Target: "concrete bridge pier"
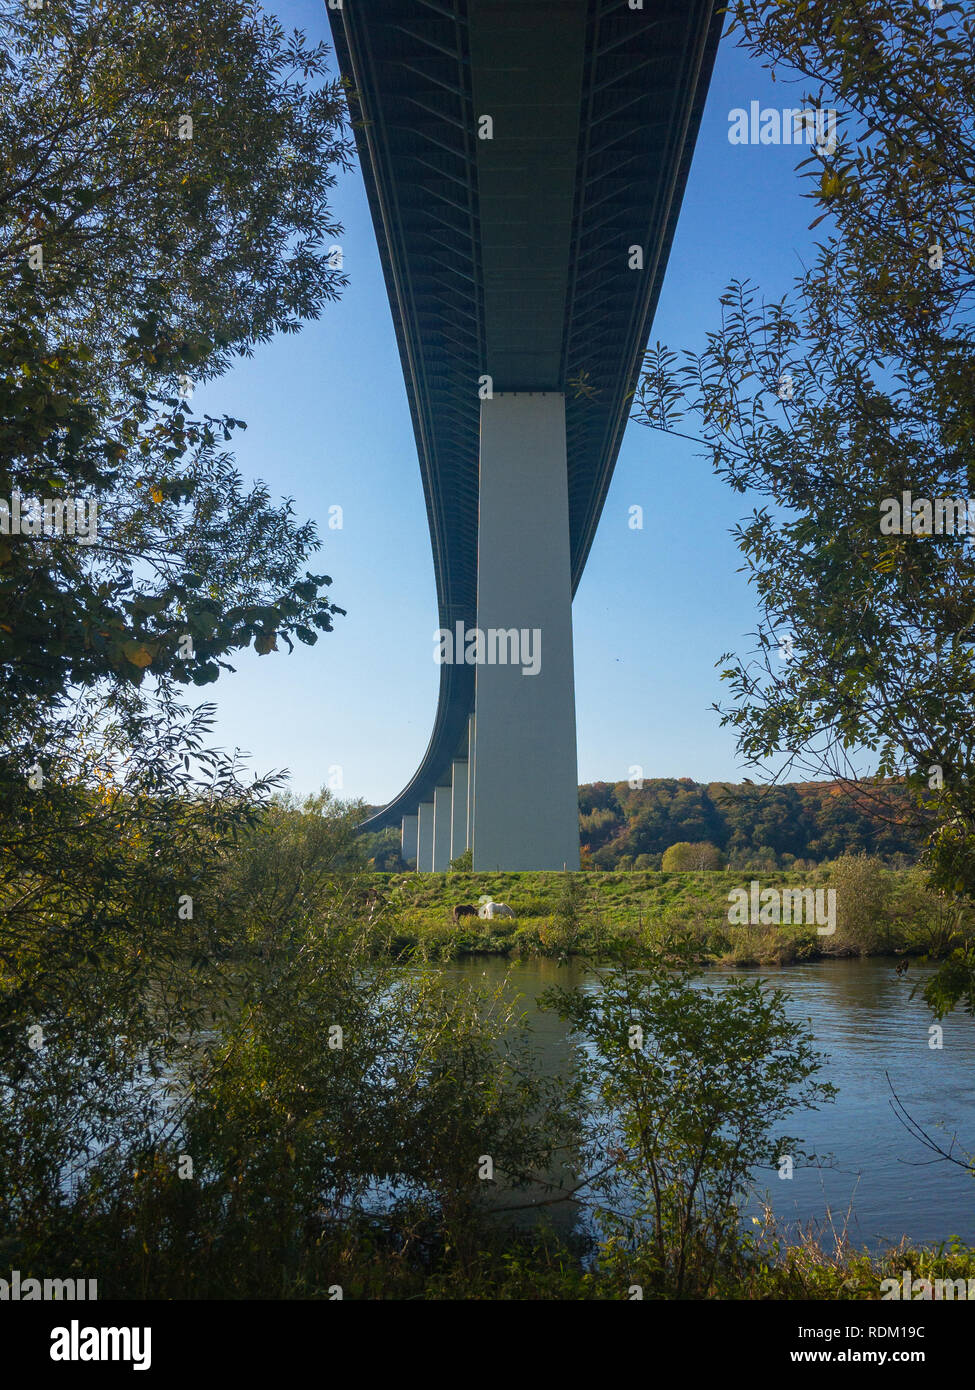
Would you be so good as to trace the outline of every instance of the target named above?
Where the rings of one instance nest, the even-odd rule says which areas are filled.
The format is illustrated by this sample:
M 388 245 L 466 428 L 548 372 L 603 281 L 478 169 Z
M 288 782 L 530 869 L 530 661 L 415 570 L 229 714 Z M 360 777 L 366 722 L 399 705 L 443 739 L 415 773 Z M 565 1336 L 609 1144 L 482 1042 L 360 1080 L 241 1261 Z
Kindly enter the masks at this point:
M 401 827 L 401 858 L 408 864 L 411 860 L 416 861 L 418 854 L 418 815 L 403 815 Z
M 451 814 L 452 786 L 449 784 L 436 787 L 434 794 L 433 857 L 432 867 L 434 872 L 446 872 L 449 868 L 451 845 Z
M 476 668 L 476 757 L 473 780 L 473 864 L 475 871 L 579 869 L 578 797 L 571 605 L 570 543 L 564 394 L 558 392 L 502 392 L 481 403 L 477 591 L 477 626 L 487 649 Z
M 468 846 L 468 760 L 459 758 L 452 761 L 451 836 L 450 860 L 460 856 Z
M 466 848 L 472 848 L 473 840 L 473 803 L 475 779 L 476 745 L 476 725 L 475 716 L 472 712 L 468 719 L 467 741 L 468 757 L 467 804 L 467 821 Z
M 433 858 L 434 802 L 421 802 L 418 811 L 418 835 L 417 872 L 431 872 L 433 868 Z

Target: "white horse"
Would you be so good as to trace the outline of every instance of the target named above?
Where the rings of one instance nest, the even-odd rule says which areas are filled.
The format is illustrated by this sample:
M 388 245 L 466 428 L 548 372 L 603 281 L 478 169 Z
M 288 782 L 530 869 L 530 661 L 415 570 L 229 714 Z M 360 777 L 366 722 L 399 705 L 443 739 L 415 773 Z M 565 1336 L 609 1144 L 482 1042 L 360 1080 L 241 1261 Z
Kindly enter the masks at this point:
M 490 900 L 481 904 L 478 910 L 478 916 L 483 919 L 490 920 L 497 918 L 516 918 L 515 912 L 506 904 Z

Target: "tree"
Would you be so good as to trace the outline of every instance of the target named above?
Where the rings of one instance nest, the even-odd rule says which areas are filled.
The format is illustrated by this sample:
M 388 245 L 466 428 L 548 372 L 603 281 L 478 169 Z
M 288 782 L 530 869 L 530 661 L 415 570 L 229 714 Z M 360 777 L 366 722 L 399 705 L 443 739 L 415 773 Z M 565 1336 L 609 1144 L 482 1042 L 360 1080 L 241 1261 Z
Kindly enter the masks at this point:
M 620 782 L 614 796 L 615 811 L 608 809 L 602 783 L 580 787 L 580 834 L 595 867 L 608 870 L 626 865 L 648 868 L 674 842 L 711 843 L 733 864 L 774 867 L 789 856 L 819 862 L 850 852 L 868 851 L 887 858 L 917 859 L 925 834 L 912 812 L 912 798 L 901 780 L 851 788 L 838 781 L 776 785 L 712 783 L 705 787 L 685 779 L 648 779 L 639 790 Z
M 291 332 L 337 294 L 345 280 L 322 240 L 337 233 L 325 195 L 349 155 L 339 89 L 327 79 L 324 50 L 285 32 L 250 0 L 217 0 L 204 11 L 188 1 L 47 0 L 40 6 L 3 5 L 0 20 L 0 488 L 0 1088 L 20 1109 L 3 1120 L 2 1167 L 17 1178 L 4 1200 L 60 1204 L 78 1152 L 126 1140 L 143 1121 L 146 1089 L 220 1000 L 235 923 L 215 909 L 213 892 L 234 841 L 255 825 L 280 777 L 245 778 L 238 758 L 206 747 L 213 707 L 186 710 L 181 687 L 208 684 L 249 643 L 261 654 L 330 629 L 336 609 L 322 591 L 331 579 L 305 570 L 317 533 L 259 483 L 246 488 L 223 447 L 244 422 L 191 415 L 192 382 L 213 377 L 275 332 Z
M 680 872 L 717 869 L 721 867 L 721 856 L 716 847 L 706 842 L 692 843 L 681 841 L 669 846 L 663 854 L 661 866 L 664 872 Z
M 27 1039 L 34 1024 L 81 1057 L 93 1049 L 105 1065 L 117 1029 L 118 1066 L 148 1066 L 158 1050 L 181 1045 L 193 1020 L 216 1002 L 224 960 L 239 928 L 213 899 L 231 847 L 257 820 L 281 777 L 248 778 L 238 759 L 206 748 L 214 710 L 206 705 L 190 713 L 171 706 L 143 702 L 123 720 L 106 720 L 102 703 L 89 694 L 65 717 L 44 778 L 12 784 L 0 805 L 0 1076 L 16 1079 L 32 1061 Z
M 578 792 L 579 809 L 581 815 L 586 815 L 596 811 L 608 811 L 618 813 L 620 809 L 614 785 L 610 783 L 597 782 L 590 784 L 584 784 L 579 787 Z
M 321 592 L 332 580 L 303 570 L 317 543 L 314 525 L 296 522 L 290 503 L 275 507 L 262 484 L 246 489 L 221 447 L 244 422 L 191 417 L 193 382 L 211 378 L 276 331 L 293 332 L 340 291 L 345 279 L 327 239 L 339 233 L 326 201 L 335 171 L 350 160 L 340 89 L 327 79 L 326 50 L 285 32 L 251 0 L 215 0 L 204 15 L 192 0 L 107 5 L 98 0 L 49 0 L 40 9 L 9 5 L 0 12 L 0 125 L 5 153 L 0 182 L 0 497 L 6 510 L 21 502 L 97 505 L 97 540 L 35 539 L 0 524 L 0 688 L 8 729 L 27 737 L 70 687 L 141 684 L 147 671 L 159 681 L 204 684 L 214 680 L 232 652 L 252 643 L 261 654 L 330 629 L 336 609 Z
M 885 944 L 889 935 L 888 906 L 890 898 L 890 880 L 879 859 L 862 854 L 844 854 L 831 865 L 829 884 L 836 891 L 837 933 L 830 943 L 831 948 L 853 948 L 859 953 L 867 953 Z
M 761 617 L 755 653 L 721 658 L 734 697 L 721 715 L 738 733 L 739 749 L 757 765 L 777 755 L 816 773 L 856 780 L 856 761 L 866 752 L 879 776 L 901 776 L 938 818 L 928 854 L 940 886 L 975 895 L 975 789 L 973 747 L 975 556 L 954 528 L 934 529 L 934 501 L 971 492 L 975 419 L 975 245 L 970 236 L 975 188 L 970 152 L 975 121 L 975 27 L 959 7 L 926 8 L 909 0 L 793 6 L 763 0 L 737 0 L 732 30 L 761 63 L 805 83 L 804 105 L 838 112 L 838 139 L 815 149 L 804 163 L 819 224 L 827 217 L 828 236 L 788 297 L 768 304 L 747 282 L 730 285 L 705 350 L 682 359 L 659 343 L 647 357 L 637 414 L 645 423 L 671 431 L 690 414 L 717 471 L 740 493 L 750 491 L 762 501 L 735 533 L 758 597 Z
M 770 846 L 778 853 L 800 853 L 804 851 L 810 829 L 808 818 L 804 816 L 797 789 L 792 785 L 763 787 L 754 785 L 713 784 L 708 791 L 726 826 L 725 850 L 731 855 L 748 858 L 749 853 L 761 846 Z
M 783 991 L 765 988 L 763 982 L 732 980 L 724 989 L 694 986 L 693 972 L 672 959 L 652 958 L 598 973 L 599 989 L 550 991 L 541 1001 L 573 1025 L 592 1121 L 590 1166 L 594 1206 L 614 1238 L 611 1245 L 632 1284 L 637 1269 L 660 1297 L 707 1297 L 714 1275 L 737 1246 L 740 1206 L 757 1167 L 777 1165 L 783 1155 L 798 1156 L 797 1141 L 774 1134 L 775 1127 L 799 1108 L 815 1108 L 834 1097 L 835 1087 L 812 1080 L 823 1062 L 802 1025 L 787 1020 Z
M 620 812 L 607 809 L 596 809 L 589 813 L 580 815 L 580 836 L 593 848 L 600 848 L 610 840 L 621 827 L 622 817 Z
M 545 1177 L 577 1134 L 570 1090 L 540 1068 L 521 1009 L 500 991 L 481 993 L 438 974 L 375 960 L 370 935 L 338 894 L 314 920 L 289 893 L 290 845 L 280 857 L 264 854 L 268 950 L 248 952 L 239 936 L 222 995 L 210 988 L 199 1010 L 185 1014 L 186 997 L 173 984 L 190 965 L 147 950 L 155 984 L 151 1009 L 108 1010 L 83 1029 L 68 1013 L 42 1025 L 36 1049 L 21 1022 L 0 1055 L 0 1168 L 0 1242 L 19 1268 L 84 1269 L 104 1294 L 119 1297 L 309 1297 L 340 1283 L 348 1296 L 388 1296 L 398 1270 L 449 1272 L 474 1266 L 490 1239 L 491 1193 L 523 1189 L 526 1207 L 552 1187 Z M 346 851 L 349 827 L 340 817 L 326 817 L 316 840 L 326 860 Z

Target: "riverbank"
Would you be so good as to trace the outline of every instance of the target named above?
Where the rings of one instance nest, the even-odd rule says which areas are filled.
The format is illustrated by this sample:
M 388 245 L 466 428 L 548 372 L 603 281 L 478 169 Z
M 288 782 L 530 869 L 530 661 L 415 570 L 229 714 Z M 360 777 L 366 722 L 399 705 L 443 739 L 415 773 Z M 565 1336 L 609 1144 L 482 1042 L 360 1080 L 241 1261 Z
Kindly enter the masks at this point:
M 432 961 L 472 955 L 562 957 L 609 954 L 614 943 L 625 941 L 655 948 L 678 937 L 687 942 L 700 963 L 732 966 L 785 965 L 807 960 L 866 955 L 939 957 L 968 938 L 973 926 L 963 910 L 927 892 L 920 871 L 885 869 L 874 861 L 844 860 L 803 872 L 731 870 L 692 872 L 632 871 L 616 873 L 519 873 L 371 874 L 364 879 L 363 901 L 393 954 L 412 952 Z M 766 890 L 812 890 L 824 905 L 830 888 L 835 892 L 836 914 L 833 931 L 822 930 L 816 919 L 797 922 L 738 921 L 734 905 L 743 898 L 760 902 Z M 510 905 L 516 916 L 488 921 L 475 917 L 452 918 L 457 905 L 475 905 L 485 897 Z
M 904 1244 L 880 1258 L 846 1246 L 829 1253 L 811 1237 L 787 1245 L 773 1228 L 742 1244 L 731 1267 L 717 1274 L 704 1296 L 708 1301 L 975 1301 L 975 1251 L 957 1242 L 935 1249 Z M 659 1298 L 651 1253 L 607 1246 L 593 1269 L 570 1246 L 538 1234 L 503 1241 L 496 1250 L 488 1246 L 470 1267 L 418 1277 L 415 1271 L 392 1270 L 383 1262 L 352 1296 L 393 1299 L 507 1301 L 652 1301 Z

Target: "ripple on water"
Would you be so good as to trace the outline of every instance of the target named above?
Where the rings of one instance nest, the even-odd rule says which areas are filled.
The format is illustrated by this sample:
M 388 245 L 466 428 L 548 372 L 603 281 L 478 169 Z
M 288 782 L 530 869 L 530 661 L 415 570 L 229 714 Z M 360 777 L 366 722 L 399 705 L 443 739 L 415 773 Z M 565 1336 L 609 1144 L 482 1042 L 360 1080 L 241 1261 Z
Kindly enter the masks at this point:
M 757 974 L 789 993 L 789 1016 L 809 1023 L 819 1050 L 828 1057 L 821 1076 L 839 1087 L 837 1101 L 817 1111 L 797 1111 L 783 1127 L 798 1138 L 805 1152 L 832 1157 L 833 1168 L 796 1168 L 792 1180 L 780 1180 L 772 1171 L 762 1183 L 781 1222 L 821 1223 L 841 1230 L 850 1212 L 848 1232 L 854 1242 L 877 1250 L 906 1236 L 917 1242 L 936 1243 L 955 1235 L 975 1245 L 975 1177 L 959 1166 L 937 1160 L 899 1121 L 892 1105 L 891 1085 L 912 1117 L 947 1149 L 953 1142 L 960 1157 L 975 1144 L 975 1021 L 962 1013 L 944 1019 L 941 1049 L 929 1047 L 932 1016 L 923 1001 L 910 993 L 931 971 L 912 962 L 906 978 L 896 976 L 890 959 L 828 961 L 736 972 L 747 977 Z M 536 995 L 559 978 L 565 984 L 580 976 L 577 966 L 556 972 L 552 961 L 522 963 L 511 971 L 512 984 L 525 995 L 529 1013 Z M 544 1015 L 534 1036 L 544 1066 L 554 1070 L 569 1052 L 565 1030 Z M 512 968 L 502 960 L 464 962 L 454 967 L 456 974 L 495 984 Z M 718 988 L 733 972 L 711 971 L 703 979 Z

